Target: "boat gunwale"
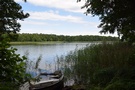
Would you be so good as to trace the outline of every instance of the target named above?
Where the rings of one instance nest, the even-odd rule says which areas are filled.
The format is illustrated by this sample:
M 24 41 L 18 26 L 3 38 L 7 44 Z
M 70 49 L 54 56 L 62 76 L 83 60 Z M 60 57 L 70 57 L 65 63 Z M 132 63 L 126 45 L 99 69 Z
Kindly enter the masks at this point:
M 56 79 L 52 79 L 53 80 L 58 80 L 56 81 L 55 81 L 51 84 L 47 86 L 43 85 L 43 86 L 38 88 L 38 84 L 39 86 L 46 83 L 47 85 L 47 83 L 51 83 L 51 81 L 49 82 L 46 81 L 41 83 L 35 84 L 33 84 L 29 82 L 30 86 L 31 89 L 32 87 L 32 90 L 35 89 L 33 90 L 38 90 L 46 88 L 52 87 L 56 85 L 57 85 L 62 82 L 63 83 L 64 77 L 63 73 L 60 77 L 61 78 Z M 39 74 L 38 76 L 40 76 Z M 49 80 L 48 79 L 48 81 L 49 81 Z M 63 84 L 63 85 L 64 85 L 65 84 Z M 37 86 L 36 87 L 36 85 L 37 85 Z M 51 79 L 50 79 L 50 80 L 51 80 Z

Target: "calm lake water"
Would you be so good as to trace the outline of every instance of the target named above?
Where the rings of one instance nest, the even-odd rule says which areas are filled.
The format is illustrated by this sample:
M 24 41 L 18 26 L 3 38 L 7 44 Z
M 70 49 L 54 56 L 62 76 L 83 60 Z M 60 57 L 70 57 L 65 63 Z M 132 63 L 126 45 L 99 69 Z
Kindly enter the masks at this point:
M 76 49 L 80 49 L 86 47 L 88 45 L 93 44 L 90 42 L 79 42 L 75 43 L 60 43 L 52 44 L 36 45 L 14 45 L 12 46 L 18 49 L 16 52 L 16 53 L 21 55 L 22 56 L 27 54 L 28 52 L 28 56 L 29 60 L 33 61 L 35 62 L 39 56 L 42 56 L 41 61 L 39 67 L 39 68 L 49 70 L 49 69 L 53 69 L 54 67 L 54 63 L 56 62 L 57 58 L 58 57 L 62 55 L 67 55 L 70 51 L 74 51 Z

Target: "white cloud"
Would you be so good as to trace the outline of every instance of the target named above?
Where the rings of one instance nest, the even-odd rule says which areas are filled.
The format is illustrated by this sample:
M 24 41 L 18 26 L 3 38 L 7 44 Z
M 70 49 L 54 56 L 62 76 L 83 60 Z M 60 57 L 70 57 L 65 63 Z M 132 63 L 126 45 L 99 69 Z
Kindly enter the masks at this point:
M 77 30 L 72 30 L 72 32 L 70 31 L 63 30 L 59 29 L 61 30 L 56 30 L 55 28 L 45 29 L 38 29 L 38 30 L 34 28 L 30 29 L 32 28 L 27 29 L 29 28 L 25 29 L 22 29 L 20 33 L 27 33 L 25 32 L 30 33 L 38 33 L 51 34 L 64 35 L 100 35 L 99 31 L 98 30 L 92 31 L 94 30 L 90 31 L 92 30 L 79 30 L 75 31 Z
M 81 12 L 81 13 L 85 12 L 85 10 L 80 8 L 82 7 L 80 6 L 83 6 L 85 2 L 82 0 L 82 2 L 77 3 L 77 0 L 27 0 L 27 2 L 37 6 L 41 6 L 45 7 L 54 8 L 61 9 L 66 11 L 75 12 Z M 22 2 L 22 0 L 14 0 L 17 2 Z
M 29 13 L 30 15 L 31 16 L 20 24 L 22 24 L 22 28 L 21 32 L 34 33 L 41 33 L 56 34 L 73 35 L 98 34 L 99 30 L 97 27 L 99 24 L 100 23 L 94 20 L 90 20 L 85 17 L 78 17 L 81 16 L 80 14 L 84 14 L 82 13 L 86 11 L 85 10 L 81 10 L 81 6 L 83 6 L 84 2 L 79 3 L 75 2 L 78 0 L 27 0 L 27 1 L 26 5 L 28 3 L 32 4 L 31 7 L 33 8 L 29 8 L 29 6 L 23 6 L 25 7 L 25 11 Z M 39 6 L 41 6 L 47 8 L 46 11 L 41 10 L 39 10 L 37 6 L 36 8 L 32 5 Z M 14 0 L 17 1 L 19 3 L 24 3 L 23 0 Z M 78 13 L 71 13 L 73 12 L 80 12 Z M 69 11 L 67 12 L 65 14 L 65 11 Z M 75 16 L 75 15 L 79 15 L 79 16 Z M 86 0 L 81 0 L 84 1 Z M 47 11 L 48 10 L 49 8 L 49 11 Z M 64 9 L 64 13 L 63 11 Z M 67 14 L 68 12 L 68 16 Z
M 41 34 L 39 33 L 50 34 L 57 34 L 55 33 L 59 31 L 54 32 L 56 31 L 53 29 L 37 29 L 39 30 L 32 28 L 33 29 L 28 28 L 30 29 L 23 29 L 19 32 L 22 33 L 27 33 L 25 32 L 30 33 L 36 33 Z
M 32 20 L 34 21 L 28 20 L 24 20 L 26 21 L 20 21 L 20 23 L 30 25 L 48 25 L 48 23 L 42 22 L 41 21 L 39 22 Z
M 45 20 L 58 21 L 64 21 L 76 23 L 89 23 L 86 21 L 84 21 L 82 17 L 73 16 L 69 15 L 65 16 L 59 14 L 59 13 L 51 11 L 49 12 L 36 12 L 30 11 L 32 12 L 27 12 L 30 13 L 30 18 L 29 16 L 30 19 L 41 20 Z

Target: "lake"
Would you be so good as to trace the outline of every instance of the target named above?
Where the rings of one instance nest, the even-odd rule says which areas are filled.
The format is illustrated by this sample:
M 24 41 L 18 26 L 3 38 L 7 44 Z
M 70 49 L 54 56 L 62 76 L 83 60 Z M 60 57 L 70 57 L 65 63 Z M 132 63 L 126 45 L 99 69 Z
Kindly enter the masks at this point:
M 28 54 L 28 59 L 34 62 L 38 59 L 39 56 L 41 56 L 41 61 L 39 65 L 39 68 L 48 70 L 52 70 L 56 67 L 54 66 L 58 56 L 59 58 L 61 55 L 65 55 L 64 56 L 68 54 L 70 52 L 75 50 L 76 49 L 80 49 L 86 47 L 88 45 L 93 44 L 90 42 L 75 42 L 73 43 L 61 43 L 51 44 L 35 45 L 11 45 L 19 50 L 16 51 L 16 53 L 21 55 L 22 56 Z

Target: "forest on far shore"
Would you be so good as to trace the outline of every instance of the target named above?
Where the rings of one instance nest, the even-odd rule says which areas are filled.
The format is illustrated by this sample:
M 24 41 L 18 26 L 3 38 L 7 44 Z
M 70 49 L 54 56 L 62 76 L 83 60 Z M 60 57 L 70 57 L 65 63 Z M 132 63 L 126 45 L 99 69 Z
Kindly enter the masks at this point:
M 118 37 L 106 36 L 91 35 L 84 35 L 72 36 L 62 35 L 48 34 L 36 34 L 22 33 L 23 34 L 18 34 L 18 38 L 16 40 L 12 40 L 12 41 L 19 42 L 37 42 L 52 41 L 66 41 L 70 42 L 75 41 L 118 41 L 119 40 Z

